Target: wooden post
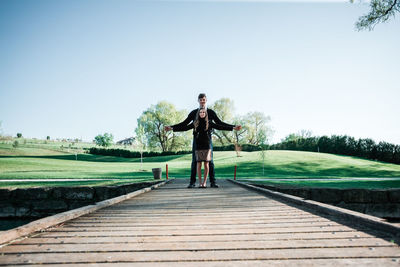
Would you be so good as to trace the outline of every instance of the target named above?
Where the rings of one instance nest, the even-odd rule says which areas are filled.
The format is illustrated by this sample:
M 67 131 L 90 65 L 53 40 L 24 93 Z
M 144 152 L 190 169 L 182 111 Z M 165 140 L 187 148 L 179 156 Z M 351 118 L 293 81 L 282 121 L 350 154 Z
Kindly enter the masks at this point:
M 168 180 L 168 164 L 166 164 L 166 180 Z
M 236 177 L 237 167 L 235 164 L 234 175 L 234 180 L 236 180 Z

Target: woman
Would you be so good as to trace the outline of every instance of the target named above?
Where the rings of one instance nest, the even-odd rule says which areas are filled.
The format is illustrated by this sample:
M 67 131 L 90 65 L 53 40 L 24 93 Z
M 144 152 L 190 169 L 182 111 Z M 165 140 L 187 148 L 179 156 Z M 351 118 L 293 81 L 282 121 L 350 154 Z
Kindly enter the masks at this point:
M 228 126 L 216 124 L 208 120 L 208 116 L 206 108 L 200 108 L 197 113 L 195 121 L 186 126 L 178 127 L 174 126 L 173 131 L 185 131 L 190 129 L 194 129 L 193 133 L 194 133 L 195 144 L 196 148 L 195 153 L 197 164 L 197 172 L 199 179 L 199 188 L 206 188 L 206 184 L 209 171 L 209 163 L 211 160 L 211 135 L 212 129 L 222 130 L 226 130 L 233 131 L 233 126 Z M 204 163 L 204 179 L 202 182 L 201 171 L 203 161 Z

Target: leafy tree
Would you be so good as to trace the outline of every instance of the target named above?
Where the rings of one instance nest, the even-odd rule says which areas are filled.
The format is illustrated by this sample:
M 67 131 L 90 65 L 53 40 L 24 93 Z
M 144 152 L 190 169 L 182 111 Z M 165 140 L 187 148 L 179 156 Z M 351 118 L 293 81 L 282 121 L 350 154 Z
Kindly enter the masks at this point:
M 225 146 L 233 143 L 238 152 L 243 144 L 258 145 L 267 143 L 273 133 L 272 128 L 268 124 L 270 121 L 270 117 L 265 115 L 261 112 L 250 112 L 243 116 L 239 115 L 234 117 L 233 114 L 235 109 L 233 100 L 226 98 L 222 98 L 209 107 L 214 110 L 222 121 L 236 125 L 241 125 L 242 129 L 239 131 L 234 131 L 233 133 L 225 131 L 214 131 L 214 135 L 216 136 L 216 141 L 217 145 Z
M 47 135 L 46 140 L 50 140 L 50 136 L 48 136 Z
M 249 129 L 248 125 L 248 121 L 245 116 L 241 116 L 239 115 L 234 117 L 233 124 L 236 125 L 241 125 L 242 127 L 242 129 L 238 131 L 233 131 L 234 140 L 234 144 L 237 145 L 241 145 L 247 143 L 247 137 L 246 135 Z
M 190 143 L 190 132 L 178 133 L 171 131 L 168 132 L 164 130 L 164 126 L 177 123 L 185 119 L 188 113 L 184 110 L 178 111 L 174 105 L 165 101 L 161 101 L 155 105 L 153 105 L 148 109 L 137 119 L 138 125 L 135 131 L 138 138 L 143 138 L 146 142 L 147 146 L 152 149 L 159 149 L 163 152 L 177 150 L 188 147 Z
M 395 16 L 396 13 L 400 11 L 400 0 L 370 0 L 370 9 L 369 13 L 360 17 L 356 23 L 356 28 L 359 30 L 363 30 L 367 29 L 372 31 L 377 24 L 386 22 Z M 354 0 L 350 0 L 350 2 L 354 3 Z
M 295 133 L 291 133 L 281 140 L 281 142 L 287 142 L 296 141 L 301 138 Z
M 113 138 L 114 138 L 112 134 L 108 133 L 104 133 L 103 135 L 100 134 L 96 136 L 94 140 L 95 144 L 101 146 L 106 147 L 111 146 L 113 142 Z
M 22 138 L 22 133 L 17 133 L 17 138 Z
M 377 148 L 377 158 L 382 161 L 389 162 L 393 162 L 395 150 L 396 150 L 396 145 L 382 141 L 378 143 Z
M 308 130 L 303 130 L 305 129 L 301 130 L 296 133 L 292 133 L 287 136 L 283 139 L 282 138 L 281 142 L 285 142 L 298 141 L 299 139 L 303 139 L 310 138 L 312 136 L 312 132 Z
M 234 105 L 234 101 L 228 98 L 221 98 L 215 102 L 209 107 L 214 110 L 219 118 L 223 121 L 228 123 L 232 121 L 235 108 Z M 235 143 L 234 139 L 231 133 L 227 131 L 214 130 L 214 134 L 217 138 L 217 144 L 224 146 L 225 145 Z
M 375 142 L 371 139 L 367 138 L 368 139 L 359 139 L 357 143 L 358 151 L 358 156 L 370 159 L 375 159 L 376 157 L 376 146 Z
M 268 126 L 268 122 L 269 123 L 271 119 L 269 116 L 265 116 L 264 113 L 260 112 L 251 112 L 246 114 L 246 118 L 247 122 L 245 126 L 247 130 L 247 142 L 248 144 L 257 145 L 265 144 L 271 136 L 273 132 L 271 127 Z

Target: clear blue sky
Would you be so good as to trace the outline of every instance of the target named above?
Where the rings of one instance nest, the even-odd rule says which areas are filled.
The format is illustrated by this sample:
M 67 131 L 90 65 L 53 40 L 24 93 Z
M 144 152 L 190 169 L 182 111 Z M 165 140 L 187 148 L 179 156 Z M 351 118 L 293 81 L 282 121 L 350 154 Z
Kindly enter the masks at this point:
M 15 135 L 20 131 L 25 137 L 80 138 L 91 141 L 98 133 L 111 132 L 117 140 L 133 135 L 137 119 L 145 109 L 162 100 L 172 102 L 177 108 L 190 110 L 197 106 L 197 94 L 206 92 L 210 103 L 223 97 L 234 99 L 237 114 L 244 114 L 250 111 L 260 111 L 272 117 L 271 124 L 275 131 L 274 143 L 291 133 L 304 129 L 310 130 L 316 135 L 343 134 L 400 144 L 400 125 L 399 112 L 400 86 L 398 80 L 400 65 L 400 19 L 376 26 L 374 31 L 357 32 L 354 27 L 357 18 L 367 12 L 368 4 L 351 4 L 346 1 L 142 1 L 119 0 L 45 1 L 1 0 L 0 5 L 0 118 L 4 134 Z

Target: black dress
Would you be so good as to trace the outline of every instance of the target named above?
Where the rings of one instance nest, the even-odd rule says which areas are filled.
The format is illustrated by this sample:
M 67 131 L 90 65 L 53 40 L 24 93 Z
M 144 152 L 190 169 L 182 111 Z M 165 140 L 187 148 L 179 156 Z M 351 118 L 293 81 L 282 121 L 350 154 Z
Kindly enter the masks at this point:
M 204 118 L 199 118 L 199 126 L 193 131 L 196 148 L 195 153 L 196 157 L 196 161 L 199 162 L 207 161 L 207 162 L 211 161 L 211 137 L 212 129 L 232 131 L 234 126 L 229 126 L 218 124 L 216 124 L 211 121 L 209 121 L 208 129 L 206 129 L 206 122 Z M 190 129 L 194 129 L 194 123 L 191 123 L 183 127 L 182 125 L 172 127 L 174 131 L 185 131 Z

